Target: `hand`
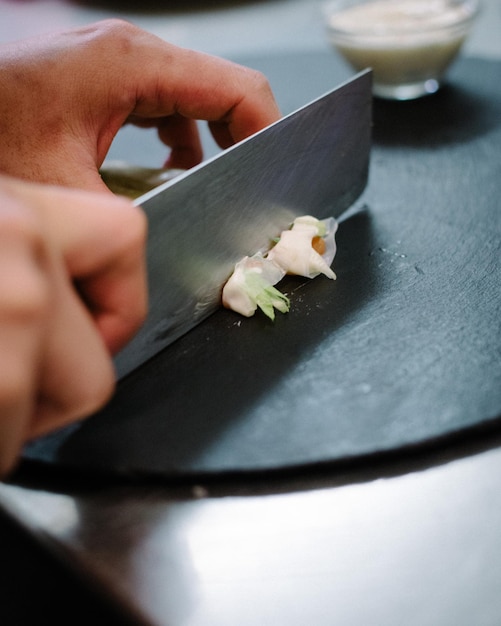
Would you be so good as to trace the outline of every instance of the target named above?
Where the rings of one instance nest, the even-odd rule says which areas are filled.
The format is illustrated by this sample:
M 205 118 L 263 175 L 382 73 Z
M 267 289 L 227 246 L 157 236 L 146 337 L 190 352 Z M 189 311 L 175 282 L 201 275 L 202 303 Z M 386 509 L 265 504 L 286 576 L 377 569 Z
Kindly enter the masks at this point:
M 24 183 L 0 176 L 0 474 L 4 474 L 12 468 L 20 448 L 27 439 L 94 412 L 106 402 L 113 390 L 114 376 L 110 353 L 117 351 L 138 328 L 146 313 L 146 298 L 144 248 L 146 222 L 142 212 L 125 200 L 102 194 Z
M 26 179 L 97 190 L 106 190 L 98 171 L 118 130 L 128 121 L 143 127 L 157 127 L 160 139 L 172 149 L 166 165 L 179 168 L 189 168 L 202 160 L 202 151 L 195 119 L 207 120 L 217 144 L 224 149 L 279 119 L 279 112 L 267 81 L 260 73 L 219 58 L 174 46 L 124 21 L 108 20 L 96 24 L 46 37 L 0 46 L 0 171 Z

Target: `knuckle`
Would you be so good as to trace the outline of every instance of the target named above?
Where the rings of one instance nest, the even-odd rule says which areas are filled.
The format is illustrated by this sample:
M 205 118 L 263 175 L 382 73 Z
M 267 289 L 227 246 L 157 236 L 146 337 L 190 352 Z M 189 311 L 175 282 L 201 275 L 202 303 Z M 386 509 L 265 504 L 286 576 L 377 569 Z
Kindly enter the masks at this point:
M 130 204 L 121 215 L 120 232 L 116 231 L 116 237 L 117 253 L 120 253 L 121 257 L 129 262 L 131 267 L 135 267 L 143 259 L 145 254 L 148 225 L 147 219 L 143 210 Z
M 120 18 L 109 18 L 99 22 L 95 25 L 95 29 L 93 33 L 97 41 L 111 50 L 116 49 L 117 54 L 126 54 L 130 52 L 134 45 L 135 40 L 140 32 L 139 28 L 133 24 Z
M 61 414 L 65 415 L 64 421 L 68 422 L 76 419 L 80 419 L 90 415 L 99 410 L 108 402 L 113 394 L 115 387 L 115 378 L 110 361 L 105 364 L 104 362 L 92 373 L 80 376 L 78 380 L 74 380 L 71 398 L 67 397 L 66 400 L 69 404 L 61 407 Z
M 120 18 L 113 17 L 111 18 L 105 19 L 98 22 L 95 25 L 96 32 L 106 37 L 118 35 L 130 34 L 131 33 L 137 31 L 137 27 L 132 24 L 132 23 Z
M 271 87 L 269 82 L 266 76 L 261 72 L 257 70 L 252 69 L 250 72 L 250 77 L 253 83 L 256 90 L 260 92 L 267 92 L 271 93 Z
M 16 202 L 16 199 L 7 196 L 3 204 L 0 214 L 0 235 L 16 239 L 27 238 L 32 241 L 37 241 L 40 237 L 40 230 L 39 225 L 34 213 L 25 208 L 21 203 Z
M 50 305 L 50 299 L 49 290 L 45 282 L 32 274 L 23 278 L 23 292 L 12 294 L 10 300 L 7 300 L 5 310 L 8 317 L 19 325 L 26 327 L 42 325 L 47 317 Z
M 134 206 L 130 206 L 129 211 L 129 218 L 131 222 L 131 227 L 127 229 L 128 235 L 128 245 L 133 249 L 141 253 L 145 246 L 148 225 L 146 216 L 143 210 Z
M 86 395 L 87 399 L 86 402 L 82 402 L 81 412 L 83 416 L 88 415 L 100 409 L 109 401 L 115 390 L 115 379 L 110 366 L 106 375 L 102 375 L 98 380 L 95 380 L 92 389 L 89 389 Z
M 44 241 L 30 219 L 15 217 L 0 220 L 0 244 L 3 248 L 4 257 L 0 279 L 2 292 L 1 317 L 10 321 L 22 325 L 30 324 L 43 319 L 49 310 L 50 302 L 50 287 L 45 271 L 47 261 Z

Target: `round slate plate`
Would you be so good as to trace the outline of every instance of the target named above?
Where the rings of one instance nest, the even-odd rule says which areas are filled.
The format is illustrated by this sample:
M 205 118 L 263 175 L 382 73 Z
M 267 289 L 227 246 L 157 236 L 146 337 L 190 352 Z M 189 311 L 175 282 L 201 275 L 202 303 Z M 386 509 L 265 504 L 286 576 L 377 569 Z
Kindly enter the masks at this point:
M 493 61 L 462 58 L 451 71 L 448 85 L 433 97 L 409 103 L 374 102 L 374 145 L 369 186 L 363 197 L 343 219 L 338 232 L 337 281 L 289 279 L 283 287 L 292 297 L 291 312 L 272 323 L 259 314 L 247 320 L 222 309 L 120 383 L 116 396 L 105 410 L 82 423 L 30 444 L 24 451 L 24 459 L 84 472 L 171 477 L 259 471 L 361 459 L 365 456 L 440 441 L 501 420 L 501 91 L 501 64 Z M 267 72 L 284 111 L 292 110 L 344 79 L 350 72 L 329 53 L 309 53 L 243 61 Z

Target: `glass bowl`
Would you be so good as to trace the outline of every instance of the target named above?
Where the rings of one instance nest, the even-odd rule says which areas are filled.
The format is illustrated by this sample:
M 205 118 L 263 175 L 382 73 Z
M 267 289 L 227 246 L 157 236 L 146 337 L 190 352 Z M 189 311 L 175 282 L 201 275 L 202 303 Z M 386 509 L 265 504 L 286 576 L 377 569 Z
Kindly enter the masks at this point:
M 385 98 L 400 100 L 414 99 L 434 92 L 439 89 L 441 78 L 458 53 L 471 28 L 479 9 L 479 0 L 332 0 L 324 5 L 329 41 L 357 72 L 370 66 L 373 71 L 374 95 Z

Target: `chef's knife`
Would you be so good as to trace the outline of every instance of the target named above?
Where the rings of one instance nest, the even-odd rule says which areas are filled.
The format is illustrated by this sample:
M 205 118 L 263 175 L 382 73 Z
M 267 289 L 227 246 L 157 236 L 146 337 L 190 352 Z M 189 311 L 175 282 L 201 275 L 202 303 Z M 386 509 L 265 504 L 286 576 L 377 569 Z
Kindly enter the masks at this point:
M 149 226 L 147 252 L 150 310 L 145 324 L 129 345 L 116 357 L 115 364 L 119 377 L 123 377 L 199 323 L 220 306 L 222 287 L 232 272 L 235 263 L 244 256 L 269 249 L 271 241 L 299 215 L 310 214 L 318 218 L 338 216 L 352 204 L 364 189 L 368 176 L 371 134 L 371 72 L 365 71 L 323 96 L 198 166 L 138 198 L 136 202 L 147 214 Z

